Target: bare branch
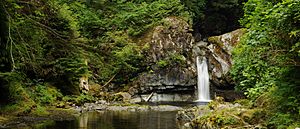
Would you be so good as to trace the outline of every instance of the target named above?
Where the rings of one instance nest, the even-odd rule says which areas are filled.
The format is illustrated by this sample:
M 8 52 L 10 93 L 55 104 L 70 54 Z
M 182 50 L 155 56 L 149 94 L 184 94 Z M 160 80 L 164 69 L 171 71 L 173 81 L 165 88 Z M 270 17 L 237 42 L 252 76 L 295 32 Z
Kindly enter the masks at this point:
M 16 66 L 15 65 L 13 54 L 12 50 L 13 44 L 13 40 L 11 36 L 11 17 L 7 11 L 4 5 L 3 4 L 3 8 L 5 12 L 8 16 L 8 21 L 9 25 L 8 26 L 8 34 L 9 40 L 7 40 L 7 45 L 10 41 L 10 55 L 12 63 L 12 71 L 11 69 L 12 73 L 14 71 Z

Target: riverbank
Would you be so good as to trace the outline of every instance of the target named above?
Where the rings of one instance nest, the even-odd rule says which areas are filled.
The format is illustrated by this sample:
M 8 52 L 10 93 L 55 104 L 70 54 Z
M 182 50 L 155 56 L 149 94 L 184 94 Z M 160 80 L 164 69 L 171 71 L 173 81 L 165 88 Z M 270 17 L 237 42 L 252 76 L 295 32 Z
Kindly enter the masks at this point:
M 35 126 L 41 126 L 38 124 L 45 123 L 51 121 L 71 120 L 74 120 L 80 113 L 74 110 L 70 109 L 66 109 L 49 107 L 44 111 L 47 113 L 43 114 L 40 114 L 32 113 L 20 115 L 15 114 L 11 113 L 5 113 L 0 115 L 0 128 L 39 128 Z
M 179 111 L 177 115 L 177 121 L 181 129 L 210 129 L 221 128 L 240 129 L 251 128 L 249 129 L 257 128 L 261 129 L 278 128 L 283 128 L 294 129 L 300 126 L 297 124 L 288 126 L 286 125 L 279 125 L 282 127 L 276 127 L 274 123 L 270 119 L 274 118 L 274 115 L 276 112 L 263 104 L 258 104 L 258 102 L 252 102 L 249 100 L 244 99 L 238 100 L 234 102 L 224 102 L 224 98 L 218 97 L 213 101 L 208 104 L 209 105 L 203 106 L 197 106 Z M 287 120 L 285 116 L 281 116 L 282 120 Z M 298 121 L 290 121 L 295 123 Z

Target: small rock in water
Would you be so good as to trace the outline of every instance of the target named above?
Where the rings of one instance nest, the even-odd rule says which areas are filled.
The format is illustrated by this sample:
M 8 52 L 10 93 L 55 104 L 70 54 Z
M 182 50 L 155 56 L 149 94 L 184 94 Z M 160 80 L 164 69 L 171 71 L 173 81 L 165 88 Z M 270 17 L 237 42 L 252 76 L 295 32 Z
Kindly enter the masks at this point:
M 184 125 L 184 129 L 191 129 L 192 128 L 190 123 L 185 123 Z
M 102 105 L 98 105 L 93 108 L 96 110 L 105 110 L 107 107 L 108 106 Z

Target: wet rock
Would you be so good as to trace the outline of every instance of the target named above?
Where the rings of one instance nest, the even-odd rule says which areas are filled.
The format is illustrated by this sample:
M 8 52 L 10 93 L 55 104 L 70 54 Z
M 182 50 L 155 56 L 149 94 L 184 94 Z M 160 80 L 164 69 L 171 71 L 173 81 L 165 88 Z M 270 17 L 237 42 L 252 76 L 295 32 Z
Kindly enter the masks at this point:
M 143 101 L 145 101 L 140 97 L 134 97 L 136 98 L 132 98 L 129 102 L 134 104 L 135 103 L 139 103 Z
M 161 105 L 159 106 L 150 106 L 150 110 L 157 111 L 176 111 L 184 109 L 183 108 L 175 106 L 167 105 Z
M 174 101 L 172 102 L 188 101 L 193 101 L 194 97 L 194 95 L 192 94 L 176 93 L 154 93 L 149 100 L 149 102 L 167 102 Z M 141 95 L 142 99 L 146 101 L 147 99 L 150 95 L 151 94 L 143 94 L 145 95 Z

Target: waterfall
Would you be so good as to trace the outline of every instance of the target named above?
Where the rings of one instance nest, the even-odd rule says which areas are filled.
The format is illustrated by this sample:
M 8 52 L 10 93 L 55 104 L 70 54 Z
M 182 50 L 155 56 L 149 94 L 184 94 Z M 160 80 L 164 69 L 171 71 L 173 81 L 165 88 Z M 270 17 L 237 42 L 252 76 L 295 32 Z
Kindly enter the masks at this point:
M 202 61 L 201 60 L 198 56 L 196 59 L 197 67 L 198 80 L 196 81 L 198 81 L 197 85 L 198 89 L 198 100 L 196 101 L 201 102 L 210 102 L 211 100 L 210 101 L 209 84 L 209 78 L 207 62 L 206 58 L 204 57 Z

